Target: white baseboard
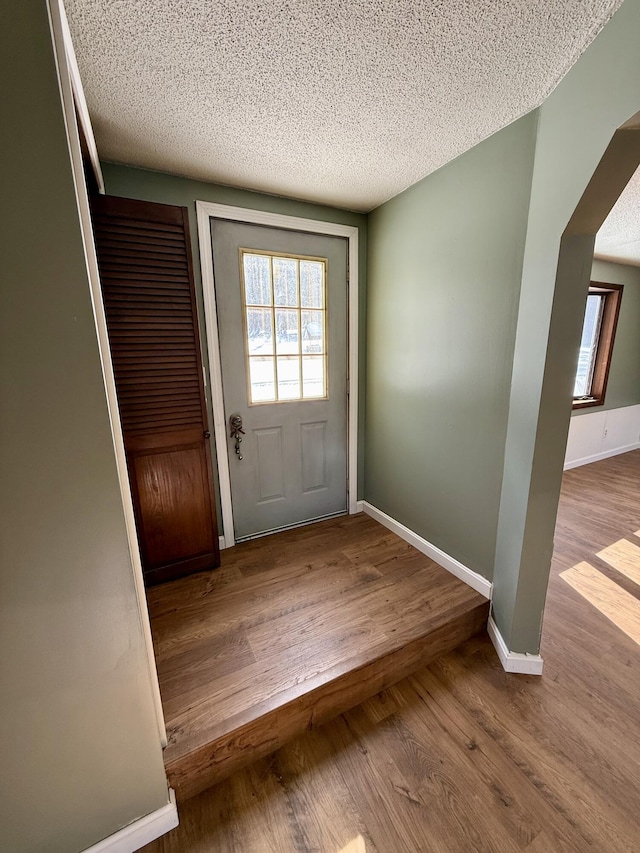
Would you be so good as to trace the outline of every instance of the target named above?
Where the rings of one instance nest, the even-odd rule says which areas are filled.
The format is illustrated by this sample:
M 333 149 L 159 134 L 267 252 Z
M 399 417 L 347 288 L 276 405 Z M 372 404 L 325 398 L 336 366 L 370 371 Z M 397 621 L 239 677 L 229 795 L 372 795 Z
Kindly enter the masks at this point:
M 227 546 L 226 547 L 225 537 L 223 536 L 219 536 L 219 550 L 224 550 Z
M 489 636 L 492 641 L 504 670 L 509 673 L 515 673 L 535 675 L 541 675 L 543 670 L 543 660 L 539 654 L 527 654 L 511 652 L 508 648 L 492 616 L 490 614 L 487 628 Z
M 175 798 L 174 789 L 169 789 L 170 802 L 153 812 L 135 821 L 117 832 L 85 850 L 84 853 L 133 853 L 152 841 L 178 826 L 179 821 Z
M 361 501 L 362 510 L 384 526 L 389 529 L 445 569 L 470 586 L 486 598 L 491 599 L 492 585 L 488 580 L 464 565 L 428 541 L 366 501 Z
M 359 501 L 360 509 L 379 522 L 464 582 L 490 600 L 492 592 L 492 584 L 482 576 L 470 569 L 382 511 L 365 501 Z M 506 672 L 536 675 L 542 675 L 543 661 L 540 655 L 516 653 L 509 650 L 491 615 L 487 626 L 489 635 L 498 654 L 501 664 Z
M 358 500 L 356 504 L 356 510 L 358 513 L 364 511 L 364 503 L 366 503 L 362 500 Z
M 567 470 L 589 464 L 597 461 L 602 460 L 618 455 L 640 449 L 640 441 L 626 446 L 618 447 L 577 459 L 572 460 L 564 464 L 564 470 Z

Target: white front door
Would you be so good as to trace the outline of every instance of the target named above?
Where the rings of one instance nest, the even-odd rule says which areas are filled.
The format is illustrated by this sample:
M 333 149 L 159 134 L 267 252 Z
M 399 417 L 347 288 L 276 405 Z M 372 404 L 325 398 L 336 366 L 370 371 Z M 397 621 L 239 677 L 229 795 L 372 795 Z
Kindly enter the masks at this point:
M 222 220 L 211 219 L 211 230 L 225 414 L 235 537 L 239 540 L 347 511 L 347 244 L 345 239 Z M 241 422 L 243 432 L 231 425 Z

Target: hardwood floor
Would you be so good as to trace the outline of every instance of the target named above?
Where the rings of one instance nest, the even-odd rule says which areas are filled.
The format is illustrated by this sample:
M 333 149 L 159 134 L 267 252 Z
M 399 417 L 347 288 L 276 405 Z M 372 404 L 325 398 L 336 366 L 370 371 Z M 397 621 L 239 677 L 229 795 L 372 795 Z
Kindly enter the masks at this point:
M 262 760 L 179 807 L 181 826 L 145 849 L 149 853 L 417 853 L 470 853 L 474 851 L 545 853 L 621 853 L 640 849 L 640 650 L 637 644 L 560 577 L 560 573 L 585 560 L 628 592 L 632 582 L 595 555 L 623 537 L 640 545 L 634 534 L 640 526 L 640 451 L 566 472 L 556 534 L 556 545 L 543 636 L 544 676 L 506 676 L 486 636 L 481 636 L 321 728 L 304 734 L 267 759 Z M 629 593 L 638 598 L 638 586 Z
M 366 515 L 335 519 L 240 545 L 223 553 L 221 570 L 190 577 L 147 591 L 169 744 L 164 755 L 168 779 L 182 801 L 216 783 L 240 767 L 270 753 L 310 727 L 316 727 L 388 687 L 485 628 L 488 615 L 488 601 Z

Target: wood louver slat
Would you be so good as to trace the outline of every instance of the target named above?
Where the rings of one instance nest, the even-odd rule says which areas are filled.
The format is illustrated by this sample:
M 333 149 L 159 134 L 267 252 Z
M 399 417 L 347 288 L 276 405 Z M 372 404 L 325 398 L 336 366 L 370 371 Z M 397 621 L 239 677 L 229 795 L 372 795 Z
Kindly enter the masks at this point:
M 131 254 L 138 250 L 156 255 L 163 255 L 170 257 L 174 255 L 183 256 L 185 249 L 184 245 L 178 240 L 167 240 L 163 237 L 159 238 L 125 236 L 114 232 L 103 232 L 103 245 L 121 252 L 125 255 Z
M 120 385 L 122 386 L 123 392 L 127 392 L 127 386 L 131 386 L 130 390 L 132 394 L 138 393 L 137 389 L 140 388 L 144 390 L 147 387 L 156 387 L 160 389 L 164 386 L 171 388 L 184 389 L 188 384 L 172 377 L 165 377 L 161 375 L 151 376 L 145 376 L 142 380 L 138 377 L 130 377 L 123 375 Z M 196 387 L 195 382 L 193 387 Z
M 185 332 L 179 329 L 164 329 L 160 335 L 159 330 L 154 328 L 148 329 L 142 328 L 139 324 L 137 328 L 117 328 L 109 329 L 111 339 L 131 339 L 133 342 L 147 338 L 157 341 L 161 339 L 166 340 L 168 344 L 180 341 L 187 343 L 192 339 L 192 335 L 185 334 Z
M 126 231 L 127 233 L 153 237 L 164 234 L 171 238 L 182 240 L 183 226 L 178 222 L 171 224 L 158 221 L 152 223 L 143 221 L 135 216 L 127 217 L 119 217 L 109 214 L 102 214 L 98 212 L 93 217 L 95 224 L 101 226 L 103 231 Z
M 111 271 L 117 274 L 119 271 L 142 272 L 154 274 L 161 274 L 164 272 L 171 274 L 178 275 L 183 271 L 183 261 L 172 255 L 171 259 L 156 258 L 148 256 L 146 258 L 143 253 L 139 253 L 134 257 L 127 257 L 122 255 L 116 260 L 105 262 L 104 269 L 107 274 Z
M 120 398 L 120 414 L 125 437 L 131 432 L 160 433 L 178 422 L 184 427 L 203 428 L 203 417 L 199 386 L 192 381 L 199 368 L 199 361 L 194 320 L 188 255 L 190 251 L 182 222 L 171 223 L 109 215 L 98 210 L 94 217 L 95 231 L 116 383 L 124 392 Z M 157 284 L 168 275 L 174 277 L 165 290 Z M 171 380 L 163 389 L 159 377 Z
M 128 309 L 119 310 L 112 310 L 113 318 L 112 323 L 114 330 L 128 333 L 139 328 L 146 332 L 150 329 L 156 330 L 160 335 L 171 330 L 185 330 L 193 331 L 192 322 L 190 316 L 183 317 L 173 314 L 164 317 L 155 310 L 151 309 L 143 313 Z
M 119 225 L 108 219 L 102 218 L 100 220 L 103 232 L 106 234 L 108 239 L 115 239 L 127 242 L 138 242 L 142 239 L 164 246 L 178 245 L 182 245 L 182 238 L 180 230 L 170 232 L 153 229 L 142 229 L 136 226 L 134 221 L 127 225 L 121 224 Z
M 128 272 L 126 268 L 122 270 L 110 273 L 107 264 L 102 266 L 101 273 L 102 280 L 108 280 L 114 283 L 122 282 L 124 286 L 129 285 L 133 282 L 141 286 L 171 288 L 175 286 L 182 287 L 184 282 L 189 282 L 183 274 L 171 272 L 164 270 L 151 273 L 145 270 Z
M 130 285 L 125 282 L 107 282 L 111 293 L 109 298 L 104 301 L 105 307 L 117 309 L 131 306 L 131 309 L 142 308 L 149 311 L 149 299 L 153 298 L 155 303 L 153 310 L 160 313 L 182 308 L 190 308 L 189 304 L 184 301 L 179 289 L 172 286 L 166 287 L 162 286 L 153 288 L 139 287 L 135 294 L 131 293 Z
M 125 254 L 130 254 L 140 247 L 145 251 L 151 250 L 156 254 L 169 255 L 167 256 L 176 255 L 182 256 L 184 253 L 184 245 L 178 240 L 167 241 L 165 237 L 161 239 L 145 238 L 143 243 L 139 237 L 132 237 L 125 234 L 109 233 L 105 232 L 103 239 L 103 245 L 112 249 L 121 251 Z

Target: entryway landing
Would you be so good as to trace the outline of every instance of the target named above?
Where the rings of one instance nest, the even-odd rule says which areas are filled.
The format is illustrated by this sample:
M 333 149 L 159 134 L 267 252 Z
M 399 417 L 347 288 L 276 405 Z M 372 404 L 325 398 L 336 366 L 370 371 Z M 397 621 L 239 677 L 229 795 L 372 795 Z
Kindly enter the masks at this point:
M 487 600 L 365 514 L 334 519 L 248 542 L 222 552 L 222 567 L 147 590 L 168 741 L 164 759 L 169 781 L 182 801 L 219 782 L 239 768 L 274 751 L 306 729 L 328 721 L 417 670 L 485 628 L 488 616 Z

